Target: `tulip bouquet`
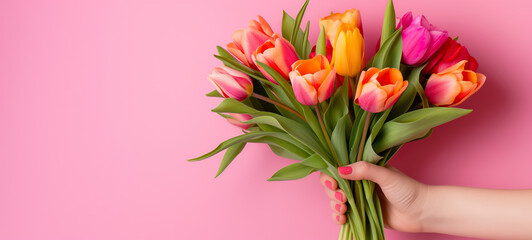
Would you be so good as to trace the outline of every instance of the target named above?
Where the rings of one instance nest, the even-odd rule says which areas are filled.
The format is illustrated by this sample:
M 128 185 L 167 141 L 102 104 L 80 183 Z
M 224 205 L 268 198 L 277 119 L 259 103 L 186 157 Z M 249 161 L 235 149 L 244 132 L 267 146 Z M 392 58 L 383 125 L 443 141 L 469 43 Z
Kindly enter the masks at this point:
M 342 227 L 339 239 L 384 239 L 382 211 L 374 183 L 366 180 L 350 181 L 340 178 L 336 168 L 359 161 L 364 161 L 384 166 L 405 143 L 429 137 L 434 127 L 466 115 L 472 111 L 453 107 L 464 101 L 482 86 L 486 77 L 476 71 L 478 64 L 465 48 L 448 36 L 447 32 L 430 24 L 424 16 L 413 17 L 410 12 L 401 17 L 397 24 L 392 0 L 387 4 L 378 51 L 369 61 L 365 62 L 365 46 L 360 14 L 355 8 L 342 13 L 334 13 L 319 20 L 320 33 L 313 49 L 308 39 L 310 21 L 304 31 L 299 27 L 308 4 L 307 0 L 295 19 L 284 11 L 281 34 L 275 33 L 265 19 L 252 20 L 245 29 L 234 32 L 232 41 L 226 48 L 218 47 L 218 58 L 224 65 L 213 69 L 208 78 L 217 89 L 206 96 L 225 98 L 213 111 L 242 129 L 243 134 L 224 141 L 212 151 L 191 161 L 204 160 L 226 149 L 216 177 L 222 173 L 248 143 L 265 143 L 279 156 L 296 161 L 278 171 L 268 180 L 272 181 L 300 179 L 316 171 L 324 172 L 334 178 L 345 193 L 348 201 L 347 221 Z

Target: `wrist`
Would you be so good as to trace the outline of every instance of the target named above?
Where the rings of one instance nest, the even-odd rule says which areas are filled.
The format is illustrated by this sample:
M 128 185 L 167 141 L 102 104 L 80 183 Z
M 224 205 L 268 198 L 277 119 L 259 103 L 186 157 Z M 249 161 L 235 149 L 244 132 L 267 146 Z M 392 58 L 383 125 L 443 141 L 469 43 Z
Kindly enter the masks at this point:
M 434 206 L 436 206 L 434 199 L 434 192 L 436 186 L 426 185 L 428 184 L 423 184 L 422 190 L 420 194 L 422 195 L 422 200 L 420 212 L 419 216 L 419 220 L 420 232 L 432 232 L 433 226 L 434 210 Z

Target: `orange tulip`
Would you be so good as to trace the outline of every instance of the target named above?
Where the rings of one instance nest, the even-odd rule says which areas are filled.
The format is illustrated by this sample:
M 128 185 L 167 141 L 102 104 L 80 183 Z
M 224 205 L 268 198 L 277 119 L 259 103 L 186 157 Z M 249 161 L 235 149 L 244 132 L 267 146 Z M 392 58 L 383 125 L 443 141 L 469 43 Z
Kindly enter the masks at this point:
M 341 24 L 346 24 L 351 27 L 355 28 L 355 27 L 359 29 L 362 34 L 362 27 L 361 18 L 359 10 L 355 9 L 351 9 L 347 10 L 343 13 L 335 13 L 323 18 L 320 18 L 319 23 L 320 29 L 323 27 L 325 30 L 327 38 L 331 42 L 332 46 L 334 46 L 338 30 Z
M 429 101 L 433 104 L 439 106 L 455 106 L 461 103 L 482 87 L 486 79 L 485 75 L 469 70 L 464 70 L 468 60 L 463 60 L 439 73 L 432 74 L 426 84 L 425 93 Z
M 301 103 L 305 105 L 315 105 L 328 99 L 332 94 L 334 86 L 335 74 L 336 76 L 335 70 L 329 63 L 326 57 L 318 55 L 311 59 L 296 61 L 292 66 L 292 70 L 289 75 L 293 88 L 296 99 Z
M 256 65 L 256 61 L 261 62 L 271 67 L 282 75 L 286 79 L 288 79 L 288 75 L 291 70 L 291 66 L 295 61 L 299 60 L 295 49 L 290 42 L 285 39 L 277 34 L 274 34 L 273 37 L 258 47 L 252 56 L 253 61 Z M 262 67 L 258 66 L 259 70 L 262 72 L 265 77 L 274 83 L 278 84 Z
M 227 44 L 227 50 L 232 54 L 244 64 L 249 67 L 257 69 L 256 65 L 253 63 L 252 56 L 253 52 L 261 45 L 273 36 L 273 31 L 267 21 L 259 15 L 258 17 L 259 21 L 254 20 L 250 20 L 248 27 L 242 30 L 238 30 L 234 32 L 232 37 L 234 42 Z
M 376 113 L 384 111 L 392 106 L 397 100 L 407 87 L 409 81 L 404 81 L 401 73 L 398 69 L 392 68 L 385 68 L 381 70 L 372 67 L 366 71 L 363 71 L 360 76 L 355 97 L 355 104 L 360 105 L 361 108 L 369 112 Z

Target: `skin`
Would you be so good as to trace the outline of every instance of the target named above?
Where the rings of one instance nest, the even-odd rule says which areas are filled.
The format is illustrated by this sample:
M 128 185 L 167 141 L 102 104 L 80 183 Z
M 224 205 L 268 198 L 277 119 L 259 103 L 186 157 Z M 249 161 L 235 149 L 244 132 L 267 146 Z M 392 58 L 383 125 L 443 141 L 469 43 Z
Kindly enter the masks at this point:
M 399 231 L 408 232 L 430 232 L 485 239 L 532 239 L 532 189 L 518 190 L 507 190 L 474 188 L 454 186 L 438 186 L 423 184 L 407 176 L 395 168 L 388 165 L 383 167 L 363 162 L 358 162 L 347 166 L 352 168 L 351 174 L 343 174 L 339 171 L 341 177 L 351 180 L 371 180 L 379 185 L 378 191 L 382 207 L 385 227 Z M 320 177 L 320 181 L 331 201 L 332 217 L 337 224 L 342 224 L 346 222 L 345 212 L 347 208 L 345 194 L 338 187 L 336 181 L 329 176 L 322 173 Z

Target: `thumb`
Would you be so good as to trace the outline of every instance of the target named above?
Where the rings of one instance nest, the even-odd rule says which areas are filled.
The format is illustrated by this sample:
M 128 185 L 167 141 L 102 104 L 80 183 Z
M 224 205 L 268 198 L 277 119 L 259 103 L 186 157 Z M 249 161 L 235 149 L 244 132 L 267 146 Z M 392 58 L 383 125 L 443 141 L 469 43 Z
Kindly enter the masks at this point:
M 363 161 L 344 166 L 338 168 L 339 173 L 342 178 L 350 180 L 368 180 L 372 181 L 376 183 L 382 187 L 388 186 L 395 182 L 403 176 L 400 172 L 393 171 L 385 167 L 380 166 Z

